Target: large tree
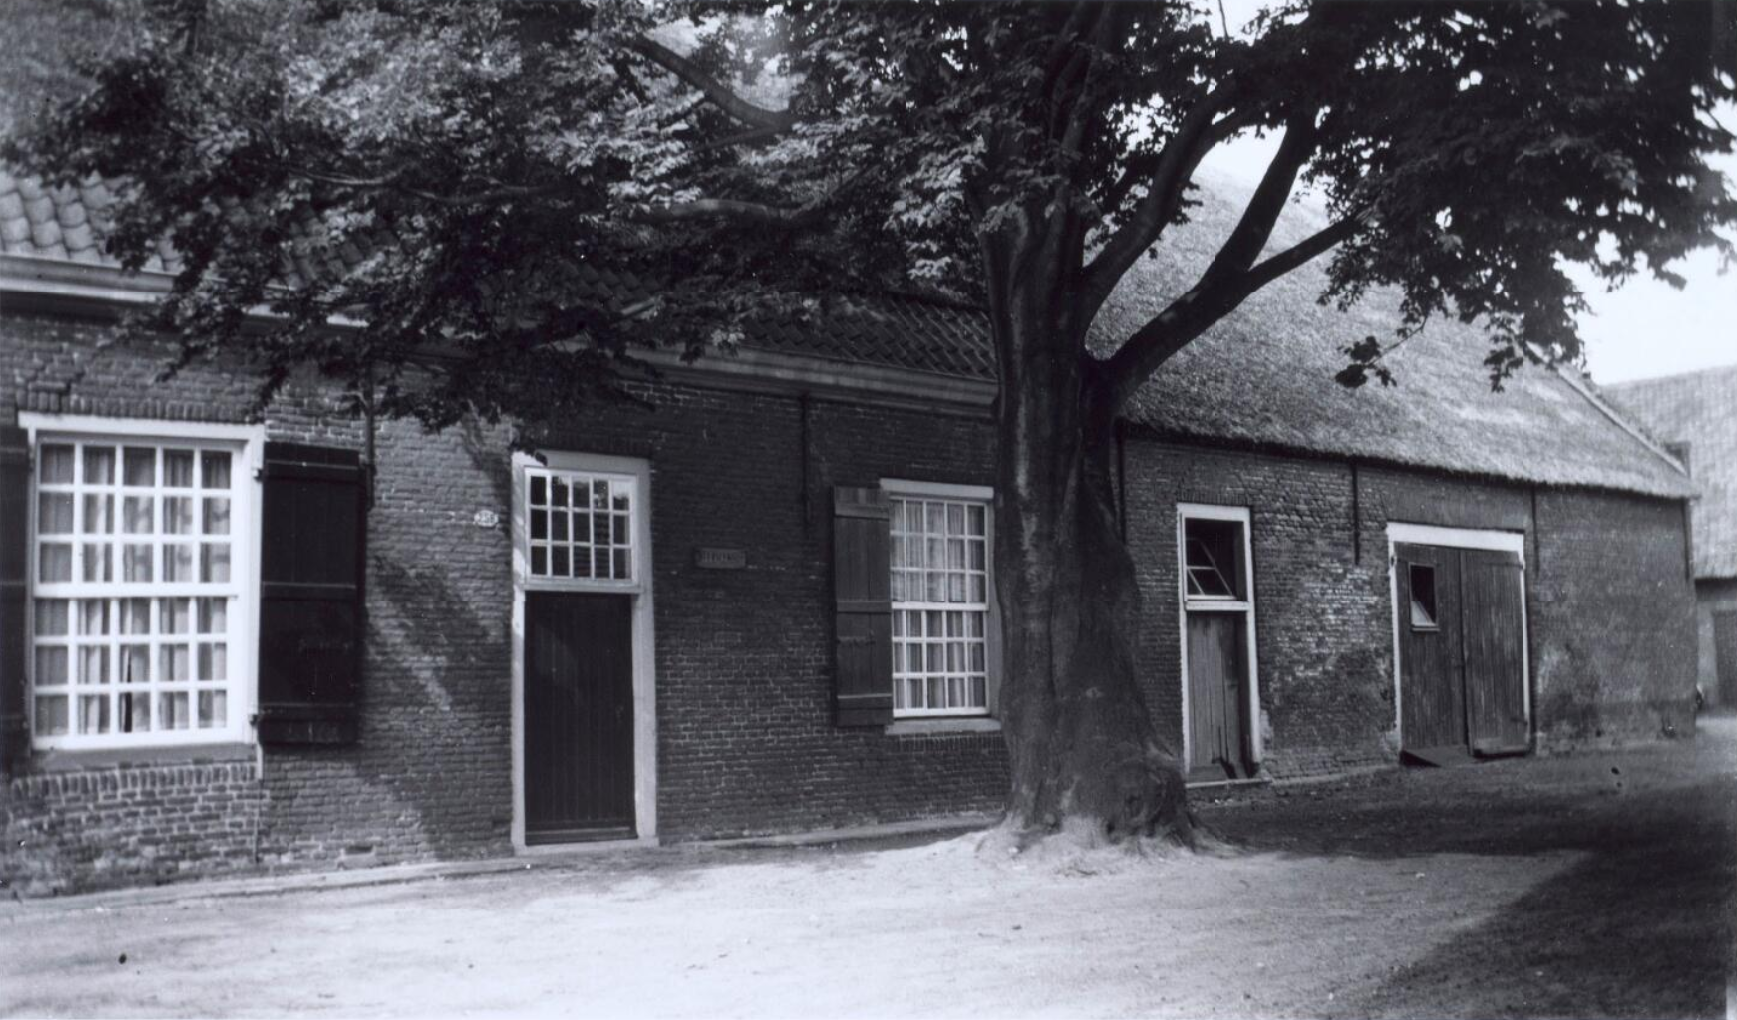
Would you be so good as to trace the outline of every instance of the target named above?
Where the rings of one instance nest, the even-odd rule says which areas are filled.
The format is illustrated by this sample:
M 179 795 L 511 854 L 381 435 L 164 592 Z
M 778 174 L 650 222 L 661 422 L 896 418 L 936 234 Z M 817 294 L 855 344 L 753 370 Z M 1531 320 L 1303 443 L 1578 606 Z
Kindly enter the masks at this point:
M 773 9 L 610 0 L 545 4 L 399 0 L 114 0 L 138 28 L 90 68 L 91 90 L 41 118 L 12 156 L 67 176 L 100 173 L 128 181 L 111 249 L 136 266 L 167 236 L 186 261 L 150 325 L 179 335 L 189 358 L 238 342 L 249 319 L 272 313 L 245 341 L 274 385 L 302 365 L 361 380 L 382 410 L 443 426 L 469 414 L 534 421 L 615 394 L 645 370 L 636 351 L 676 343 L 691 357 L 728 344 L 757 317 L 825 315 L 816 294 L 914 287 L 958 294 L 986 308 L 1000 380 L 995 558 L 1006 645 L 1001 699 L 1012 768 L 1009 821 L 1037 832 L 1077 819 L 1112 837 L 1188 830 L 1182 780 L 1141 699 L 1133 650 L 1139 589 L 1115 520 L 1109 456 L 1118 409 L 1164 362 L 1263 286 L 1315 258 L 1330 257 L 1328 300 L 1351 301 L 1374 285 L 1402 292 L 1401 336 L 1441 313 L 1485 324 L 1494 379 L 1536 360 L 1575 360 L 1580 299 L 1562 267 L 1581 262 L 1612 282 L 1708 244 L 1737 217 L 1730 185 L 1705 162 L 1734 141 L 1716 117 L 1737 90 L 1732 6 L 1718 3 L 1292 2 L 1233 34 L 1207 3 L 789 3 Z M 1187 215 L 1196 168 L 1211 149 L 1252 133 L 1277 140 L 1264 174 L 1207 268 L 1158 314 L 1108 345 L 1087 342 L 1095 317 L 1129 269 Z M 1301 186 L 1328 212 L 1323 228 L 1286 248 L 1269 246 L 1276 221 Z M 1347 339 L 1345 383 L 1388 377 L 1380 338 Z M 633 273 L 648 286 L 631 300 L 597 290 L 586 265 Z M 365 318 L 363 330 L 333 331 L 338 317 Z

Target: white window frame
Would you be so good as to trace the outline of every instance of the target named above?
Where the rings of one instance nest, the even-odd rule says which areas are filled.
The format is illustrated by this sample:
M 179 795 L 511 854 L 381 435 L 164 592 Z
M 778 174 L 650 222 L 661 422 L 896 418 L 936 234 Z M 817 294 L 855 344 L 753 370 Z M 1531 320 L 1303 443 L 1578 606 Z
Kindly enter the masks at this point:
M 524 526 L 514 531 L 514 571 L 522 586 L 528 590 L 615 592 L 639 592 L 645 588 L 645 530 L 639 508 L 644 498 L 644 487 L 640 473 L 624 469 L 625 460 L 610 458 L 575 459 L 567 455 L 547 454 L 544 462 L 526 455 L 516 455 L 514 462 L 515 521 Z M 588 481 L 605 480 L 613 487 L 619 485 L 627 487 L 629 495 L 628 523 L 629 531 L 629 577 L 625 579 L 538 576 L 531 573 L 530 487 L 533 477 L 584 476 Z
M 1180 647 L 1183 761 L 1185 766 L 1192 760 L 1187 618 L 1189 612 L 1238 612 L 1246 614 L 1245 638 L 1248 675 L 1247 703 L 1245 707 L 1253 765 L 1258 768 L 1263 758 L 1262 728 L 1260 710 L 1257 628 L 1252 549 L 1252 515 L 1249 507 L 1179 502 L 1177 506 L 1176 539 L 1179 643 Z M 1242 582 L 1245 599 L 1189 596 L 1187 586 L 1186 528 L 1188 520 L 1213 520 L 1240 523 L 1242 538 Z
M 1399 597 L 1397 544 L 1407 544 L 1514 553 L 1520 557 L 1522 590 L 1519 601 L 1521 612 L 1522 701 L 1529 735 L 1532 727 L 1532 699 L 1530 669 L 1530 628 L 1527 603 L 1528 589 L 1524 533 L 1491 529 L 1473 529 L 1399 522 L 1390 522 L 1387 527 L 1392 634 L 1394 702 L 1394 724 L 1392 736 L 1396 746 L 1401 746 L 1403 739 L 1403 671 L 1401 653 L 1402 630 L 1410 627 L 1410 606 L 1401 607 Z
M 31 651 L 27 654 L 27 708 L 33 748 L 42 751 L 105 751 L 255 742 L 254 717 L 257 705 L 257 648 L 262 505 L 259 479 L 266 435 L 262 426 L 20 412 L 19 425 L 27 431 L 31 450 L 29 508 L 29 575 L 25 628 Z M 79 581 L 57 583 L 44 593 L 39 571 L 37 475 L 40 445 L 57 441 L 94 442 L 227 450 L 233 453 L 230 526 L 232 600 L 226 623 L 227 724 L 224 728 L 145 731 L 132 733 L 37 735 L 35 723 L 35 613 L 37 598 L 64 598 L 73 601 L 92 598 L 166 598 L 170 586 L 159 580 L 127 586 L 117 582 L 102 584 Z M 78 686 L 69 683 L 69 729 L 76 729 Z M 80 544 L 76 533 L 70 539 L 75 548 Z M 118 557 L 113 567 L 118 577 L 120 566 Z
M 880 488 L 890 499 L 946 500 L 982 503 L 985 509 L 985 602 L 983 606 L 985 651 L 985 705 L 981 708 L 893 709 L 894 723 L 908 725 L 925 721 L 960 720 L 981 720 L 996 717 L 1000 671 L 1000 625 L 995 588 L 994 553 L 994 490 L 986 486 L 928 482 L 903 479 L 880 479 Z M 893 612 L 920 610 L 957 611 L 976 608 L 972 603 L 940 603 L 906 601 L 891 603 Z M 896 686 L 898 682 L 897 640 L 893 645 L 894 663 L 891 693 L 896 706 Z M 889 572 L 892 567 L 889 542 Z
M 527 591 L 560 591 L 632 595 L 631 622 L 635 838 L 581 845 L 594 849 L 627 845 L 658 846 L 657 752 L 658 748 L 655 659 L 655 618 L 652 548 L 651 465 L 642 459 L 561 451 L 543 451 L 540 457 L 522 452 L 513 453 L 510 537 L 513 575 L 511 693 L 512 819 L 510 833 L 516 855 L 543 856 L 572 853 L 579 844 L 527 845 L 525 834 L 525 725 L 524 710 L 525 598 Z M 630 580 L 532 577 L 529 570 L 528 473 L 549 470 L 632 482 L 629 511 L 632 561 Z

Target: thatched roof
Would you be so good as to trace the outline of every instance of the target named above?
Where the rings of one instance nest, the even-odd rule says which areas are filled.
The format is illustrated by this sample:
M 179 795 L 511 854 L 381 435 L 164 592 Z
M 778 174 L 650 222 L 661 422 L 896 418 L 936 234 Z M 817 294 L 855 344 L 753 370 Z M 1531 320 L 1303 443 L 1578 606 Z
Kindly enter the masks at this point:
M 1695 576 L 1702 578 L 1737 578 L 1737 364 L 1693 372 L 1611 385 L 1604 389 L 1614 402 L 1633 413 L 1652 433 L 1668 441 L 1687 444 L 1690 469 L 1702 492 L 1692 510 Z
M 1344 390 L 1331 377 L 1346 361 L 1338 348 L 1368 334 L 1389 337 L 1398 318 L 1392 295 L 1375 295 L 1348 314 L 1315 304 L 1324 276 L 1314 264 L 1275 282 L 1171 361 L 1133 400 L 1127 415 L 1135 424 L 1178 438 L 1427 468 L 1527 483 L 1592 487 L 1674 497 L 1695 491 L 1679 467 L 1636 435 L 1592 391 L 1549 370 L 1527 368 L 1500 393 L 1492 393 L 1482 361 L 1488 341 L 1479 330 L 1456 323 L 1436 323 L 1388 358 L 1401 385 Z M 993 354 L 983 314 L 954 304 L 909 296 L 829 300 L 823 328 L 769 321 L 743 339 L 744 346 L 839 361 L 869 363 L 952 376 L 993 377 Z M 114 266 L 100 248 L 113 188 L 97 181 L 78 188 L 49 188 L 0 168 L 0 255 Z M 1157 260 L 1142 260 L 1119 287 L 1093 331 L 1101 344 L 1115 343 L 1195 277 L 1235 215 L 1228 183 L 1217 182 L 1187 224 L 1168 235 Z M 636 294 L 645 284 L 603 269 L 594 271 L 598 291 L 621 298 Z M 1309 212 L 1299 207 L 1281 225 L 1276 245 L 1312 230 Z M 160 278 L 179 267 L 175 253 L 165 245 L 145 269 Z M 318 266 L 286 265 L 286 279 L 310 275 Z
M 1399 318 L 1396 294 L 1375 292 L 1347 313 L 1316 302 L 1324 287 L 1324 258 L 1270 284 L 1174 358 L 1133 398 L 1127 418 L 1166 436 L 1299 451 L 1549 485 L 1586 486 L 1681 498 L 1695 490 L 1678 466 L 1620 421 L 1620 416 L 1579 380 L 1546 368 L 1526 367 L 1495 393 L 1483 363 L 1491 342 L 1482 330 L 1454 321 L 1436 321 L 1385 357 L 1398 382 L 1389 388 L 1375 381 L 1351 391 L 1332 378 L 1348 361 L 1340 348 L 1371 334 L 1390 344 Z M 1172 229 L 1154 259 L 1143 259 L 1122 282 L 1094 326 L 1094 344 L 1116 344 L 1195 280 L 1241 210 L 1224 196 L 1237 192 L 1229 182 L 1215 182 L 1187 224 Z M 1286 247 L 1325 224 L 1313 210 L 1294 204 L 1276 230 L 1272 248 Z

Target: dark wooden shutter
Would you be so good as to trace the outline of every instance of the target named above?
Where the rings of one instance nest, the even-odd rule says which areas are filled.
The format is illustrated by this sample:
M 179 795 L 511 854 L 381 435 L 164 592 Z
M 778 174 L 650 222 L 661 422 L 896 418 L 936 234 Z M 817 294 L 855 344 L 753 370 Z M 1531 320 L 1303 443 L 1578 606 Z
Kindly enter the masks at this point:
M 28 513 L 30 493 L 29 442 L 26 430 L 13 426 L 0 426 L 0 770 L 10 775 L 28 756 L 29 738 L 26 710 L 26 659 L 29 640 L 25 627 L 29 555 Z
M 358 739 L 361 672 L 365 512 L 363 470 L 356 451 L 283 443 L 266 443 L 264 473 L 259 662 L 259 736 L 262 742 L 282 744 L 346 744 Z
M 892 667 L 890 529 L 889 500 L 879 488 L 840 487 L 834 491 L 834 574 L 836 609 L 835 719 L 839 727 L 887 725 L 892 719 Z

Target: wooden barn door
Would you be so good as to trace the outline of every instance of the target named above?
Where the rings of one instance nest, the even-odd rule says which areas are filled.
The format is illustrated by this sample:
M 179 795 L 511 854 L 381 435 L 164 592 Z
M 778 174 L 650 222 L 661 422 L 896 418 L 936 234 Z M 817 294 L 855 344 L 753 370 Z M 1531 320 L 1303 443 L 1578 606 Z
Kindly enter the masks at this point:
M 1473 755 L 1522 753 L 1527 747 L 1524 664 L 1523 571 L 1518 553 L 1411 544 L 1395 544 L 1396 593 L 1398 598 L 1402 747 L 1410 757 L 1434 764 L 1453 764 L 1471 761 Z
M 1237 612 L 1188 612 L 1187 617 L 1190 750 L 1190 777 L 1196 781 L 1248 777 L 1251 764 L 1244 706 L 1247 696 L 1245 681 L 1243 615 Z
M 524 711 L 525 842 L 529 844 L 634 837 L 634 807 L 632 595 L 532 591 L 525 594 Z
M 1463 754 L 1467 746 L 1459 572 L 1459 551 L 1436 546 L 1396 545 L 1401 669 L 1402 740 L 1405 751 L 1430 761 L 1442 755 Z
M 1527 723 L 1524 690 L 1523 568 L 1519 554 L 1505 551 L 1465 550 L 1460 552 L 1463 605 L 1462 621 L 1465 649 L 1465 684 L 1467 693 L 1469 741 L 1473 753 L 1484 756 L 1523 753 L 1527 746 Z

